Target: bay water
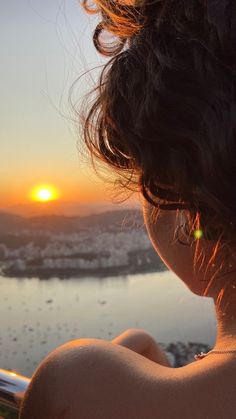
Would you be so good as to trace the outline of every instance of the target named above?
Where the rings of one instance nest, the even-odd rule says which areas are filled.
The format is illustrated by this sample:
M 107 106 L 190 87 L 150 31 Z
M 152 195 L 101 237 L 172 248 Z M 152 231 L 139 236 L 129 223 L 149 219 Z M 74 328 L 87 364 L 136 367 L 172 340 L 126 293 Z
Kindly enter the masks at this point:
M 70 340 L 81 338 L 100 338 L 110 340 L 120 333 L 129 328 L 143 328 L 148 332 L 159 342 L 167 343 L 180 341 L 184 343 L 191 342 L 205 343 L 214 346 L 216 334 L 216 323 L 213 299 L 194 295 L 176 275 L 169 271 L 148 274 L 130 275 L 122 277 L 73 279 L 65 280 L 54 278 L 49 280 L 6 278 L 0 276 L 0 317 L 1 321 L 0 340 L 0 368 L 10 369 L 30 377 L 41 360 L 51 351 L 55 348 Z

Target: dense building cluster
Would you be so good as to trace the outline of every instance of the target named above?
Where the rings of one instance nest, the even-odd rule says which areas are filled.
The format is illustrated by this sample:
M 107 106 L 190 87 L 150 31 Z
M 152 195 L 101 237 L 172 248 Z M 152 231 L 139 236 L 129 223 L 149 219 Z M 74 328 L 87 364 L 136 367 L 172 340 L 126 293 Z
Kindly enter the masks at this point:
M 0 261 L 2 273 L 6 275 L 34 275 L 38 276 L 45 275 L 49 277 L 53 275 L 58 275 L 62 274 L 68 276 L 77 274 L 80 275 L 93 273 L 110 274 L 144 272 L 159 270 L 163 270 L 164 266 L 161 261 L 152 248 L 151 243 L 143 226 L 129 226 L 124 228 L 120 225 L 108 223 L 102 223 L 102 225 L 94 225 L 84 228 L 78 228 L 78 231 L 51 231 L 47 228 L 37 230 L 32 233 L 31 229 L 26 229 L 0 237 Z

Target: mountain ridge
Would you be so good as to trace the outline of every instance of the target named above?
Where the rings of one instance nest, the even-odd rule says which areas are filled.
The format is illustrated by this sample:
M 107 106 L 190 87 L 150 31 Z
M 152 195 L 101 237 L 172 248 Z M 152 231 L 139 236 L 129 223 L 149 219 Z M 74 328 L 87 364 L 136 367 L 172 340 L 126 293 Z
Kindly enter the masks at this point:
M 110 225 L 119 225 L 124 228 L 127 227 L 131 227 L 135 225 L 142 226 L 143 224 L 143 220 L 141 211 L 136 209 L 120 209 L 118 210 L 110 210 L 100 213 L 83 216 L 79 215 L 73 216 L 53 214 L 49 215 L 38 215 L 27 217 L 0 210 L 0 234 L 19 233 L 23 230 L 37 231 L 41 230 L 45 230 L 53 232 L 64 232 L 66 233 L 88 228 L 99 226 L 104 226 L 108 227 Z

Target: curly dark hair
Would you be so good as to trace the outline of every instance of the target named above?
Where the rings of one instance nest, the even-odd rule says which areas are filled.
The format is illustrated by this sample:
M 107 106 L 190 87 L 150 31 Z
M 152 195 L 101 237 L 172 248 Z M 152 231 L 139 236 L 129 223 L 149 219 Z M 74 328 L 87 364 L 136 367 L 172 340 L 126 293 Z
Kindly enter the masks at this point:
M 133 3 L 114 0 L 95 0 L 96 11 L 84 0 L 84 7 L 90 13 L 100 13 L 101 20 L 94 33 L 94 43 L 99 53 L 112 57 L 104 67 L 100 77 L 96 100 L 86 113 L 83 125 L 85 142 L 92 155 L 106 162 L 120 174 L 124 174 L 127 187 L 136 187 L 150 203 L 161 209 L 183 209 L 187 213 L 192 233 L 199 225 L 205 239 L 214 241 L 221 239 L 232 245 L 236 243 L 236 3 L 232 0 L 158 0 Z M 110 41 L 101 35 L 107 31 L 114 36 Z

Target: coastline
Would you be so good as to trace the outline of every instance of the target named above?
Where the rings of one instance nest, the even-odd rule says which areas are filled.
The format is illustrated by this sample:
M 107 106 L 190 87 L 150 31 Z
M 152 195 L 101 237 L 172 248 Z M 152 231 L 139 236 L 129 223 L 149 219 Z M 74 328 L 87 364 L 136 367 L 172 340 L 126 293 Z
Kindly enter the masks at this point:
M 22 270 L 17 269 L 13 268 L 3 269 L 1 273 L 4 277 L 9 278 L 26 278 L 30 279 L 35 277 L 41 279 L 48 280 L 55 277 L 62 279 L 78 278 L 79 279 L 91 277 L 99 278 L 100 279 L 108 277 L 125 276 L 132 274 L 138 274 L 155 273 L 163 272 L 168 270 L 165 265 L 157 264 L 159 265 L 142 265 L 138 266 L 134 265 L 129 266 L 125 265 L 102 268 L 91 269 L 57 268 L 29 268 Z

